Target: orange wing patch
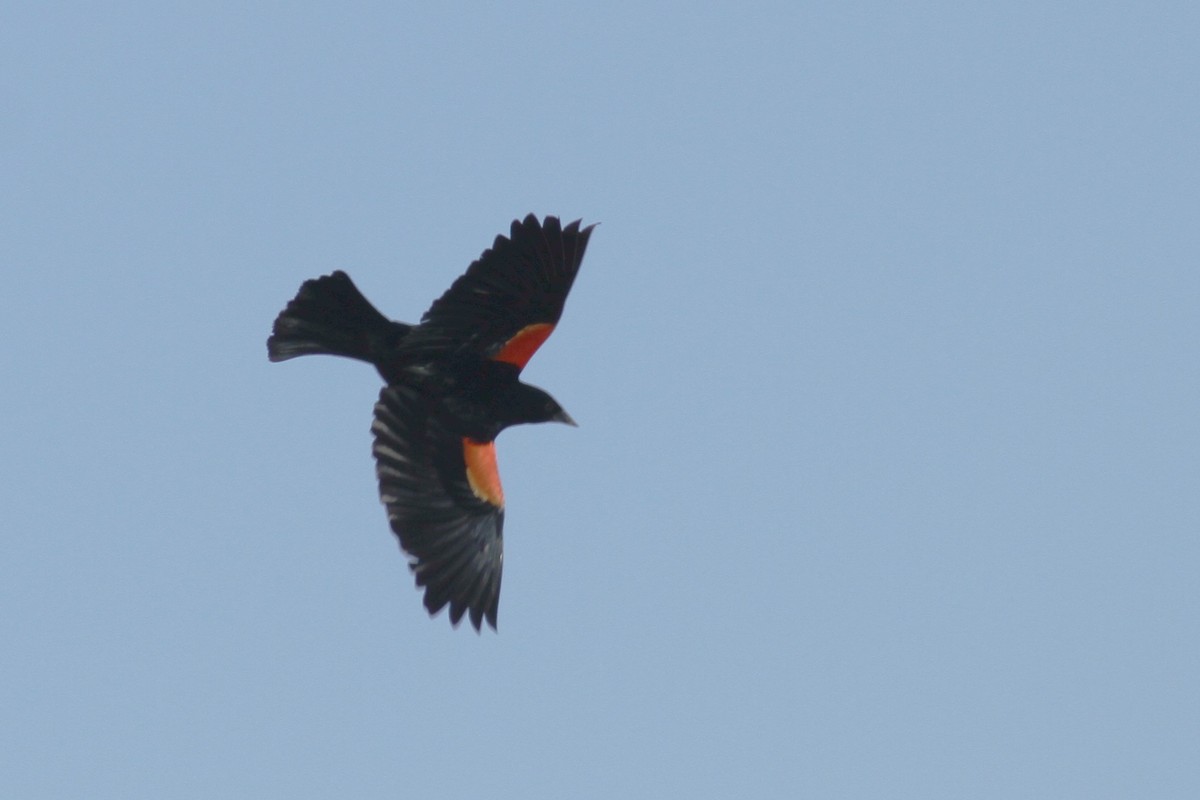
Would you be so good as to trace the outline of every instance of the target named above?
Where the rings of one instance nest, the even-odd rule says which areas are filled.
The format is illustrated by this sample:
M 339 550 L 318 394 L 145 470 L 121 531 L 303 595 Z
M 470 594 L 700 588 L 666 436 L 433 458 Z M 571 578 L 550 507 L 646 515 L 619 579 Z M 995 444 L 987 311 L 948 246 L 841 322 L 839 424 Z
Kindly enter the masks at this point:
M 473 492 L 478 498 L 499 508 L 504 507 L 504 497 L 499 475 L 494 442 L 480 443 L 468 438 L 463 438 L 463 454 L 468 482 Z
M 494 360 L 503 361 L 514 365 L 522 370 L 535 352 L 554 330 L 554 323 L 536 323 L 526 326 L 504 344 L 500 351 L 494 356 Z

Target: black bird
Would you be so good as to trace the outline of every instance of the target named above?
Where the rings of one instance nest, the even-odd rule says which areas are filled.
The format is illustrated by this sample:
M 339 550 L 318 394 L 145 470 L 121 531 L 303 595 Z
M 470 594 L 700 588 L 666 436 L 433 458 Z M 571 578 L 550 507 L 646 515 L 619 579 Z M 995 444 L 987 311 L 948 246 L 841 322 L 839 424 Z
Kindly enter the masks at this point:
M 312 354 L 338 355 L 374 364 L 386 384 L 374 409 L 373 445 L 382 502 L 419 586 L 425 588 L 424 605 L 432 616 L 448 604 L 451 623 L 457 625 L 465 613 L 478 631 L 484 618 L 495 630 L 503 560 L 504 498 L 497 467 L 494 440 L 503 429 L 514 424 L 553 421 L 576 424 L 548 393 L 518 380 L 522 369 L 558 323 L 594 226 L 580 228 L 579 220 L 562 227 L 557 217 L 513 221 L 509 238 L 501 236 L 434 302 L 417 326 L 388 320 L 360 293 L 346 273 L 340 271 L 306 282 L 276 320 L 267 343 L 271 362 Z

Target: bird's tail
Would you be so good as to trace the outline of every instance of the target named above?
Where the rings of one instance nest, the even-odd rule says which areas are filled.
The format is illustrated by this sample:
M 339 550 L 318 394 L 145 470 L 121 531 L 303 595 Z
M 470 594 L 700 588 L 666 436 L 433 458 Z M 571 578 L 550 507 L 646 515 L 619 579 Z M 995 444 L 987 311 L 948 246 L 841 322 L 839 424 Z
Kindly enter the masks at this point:
M 321 354 L 344 356 L 377 364 L 410 330 L 412 326 L 388 320 L 362 295 L 346 273 L 338 270 L 330 275 L 306 281 L 295 297 L 275 320 L 272 333 L 267 342 L 270 361 L 282 361 L 302 355 Z

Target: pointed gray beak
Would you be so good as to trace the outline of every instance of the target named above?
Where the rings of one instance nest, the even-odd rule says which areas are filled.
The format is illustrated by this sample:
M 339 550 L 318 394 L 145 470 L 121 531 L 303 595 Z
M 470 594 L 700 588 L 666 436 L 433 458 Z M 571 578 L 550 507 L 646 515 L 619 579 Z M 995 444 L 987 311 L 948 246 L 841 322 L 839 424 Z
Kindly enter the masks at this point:
M 568 413 L 564 409 L 553 418 L 553 421 L 557 421 L 573 427 L 578 427 L 578 425 Z

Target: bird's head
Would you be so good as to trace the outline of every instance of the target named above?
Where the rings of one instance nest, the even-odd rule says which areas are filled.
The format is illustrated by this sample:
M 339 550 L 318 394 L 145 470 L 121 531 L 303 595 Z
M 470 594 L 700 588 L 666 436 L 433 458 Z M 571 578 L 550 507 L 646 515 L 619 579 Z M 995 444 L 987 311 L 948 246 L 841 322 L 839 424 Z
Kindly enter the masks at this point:
M 559 422 L 577 427 L 576 423 L 554 398 L 542 389 L 520 382 L 513 409 L 516 413 L 517 418 L 511 424 L 550 422 Z

